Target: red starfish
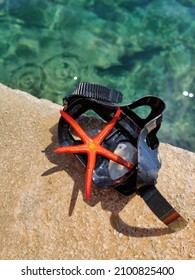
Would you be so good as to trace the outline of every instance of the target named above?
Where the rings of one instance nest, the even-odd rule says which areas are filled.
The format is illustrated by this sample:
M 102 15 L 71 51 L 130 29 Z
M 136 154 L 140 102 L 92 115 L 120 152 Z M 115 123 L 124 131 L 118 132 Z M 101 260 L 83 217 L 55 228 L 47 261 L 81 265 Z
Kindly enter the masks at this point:
M 76 121 L 68 114 L 61 109 L 60 112 L 62 116 L 72 127 L 84 143 L 82 144 L 70 146 L 62 146 L 54 150 L 55 153 L 87 153 L 88 159 L 86 171 L 86 180 L 85 185 L 86 195 L 86 199 L 89 200 L 91 191 L 93 171 L 96 163 L 96 158 L 97 154 L 101 155 L 122 165 L 130 169 L 133 167 L 133 163 L 128 162 L 119 156 L 115 154 L 109 150 L 100 145 L 104 139 L 109 133 L 115 125 L 121 113 L 121 109 L 119 107 L 112 119 L 96 136 L 92 138 L 88 136 Z

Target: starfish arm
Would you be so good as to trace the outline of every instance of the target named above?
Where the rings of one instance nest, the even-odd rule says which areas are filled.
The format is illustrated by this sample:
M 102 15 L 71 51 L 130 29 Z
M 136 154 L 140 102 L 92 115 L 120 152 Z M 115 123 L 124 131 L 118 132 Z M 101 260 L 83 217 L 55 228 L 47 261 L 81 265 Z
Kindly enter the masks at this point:
M 62 116 L 72 127 L 84 143 L 91 142 L 91 139 L 90 138 L 84 131 L 81 127 L 69 114 L 62 110 L 60 110 L 60 112 Z
M 98 144 L 101 144 L 105 137 L 108 135 L 115 125 L 121 113 L 121 109 L 119 108 L 118 108 L 114 116 L 110 122 L 92 139 Z
M 82 145 L 67 146 L 63 146 L 59 147 L 54 150 L 55 153 L 87 153 L 88 149 L 89 148 L 85 145 L 87 144 L 80 144 Z
M 92 184 L 92 180 L 93 172 L 95 167 L 96 159 L 96 152 L 92 152 L 88 153 L 88 161 L 86 171 L 85 187 L 86 199 L 88 200 L 90 199 Z
M 96 152 L 101 155 L 102 155 L 107 158 L 111 160 L 128 168 L 129 169 L 131 169 L 134 165 L 131 163 L 125 160 L 121 157 L 117 155 L 112 152 L 101 146 L 100 145 L 100 149 Z

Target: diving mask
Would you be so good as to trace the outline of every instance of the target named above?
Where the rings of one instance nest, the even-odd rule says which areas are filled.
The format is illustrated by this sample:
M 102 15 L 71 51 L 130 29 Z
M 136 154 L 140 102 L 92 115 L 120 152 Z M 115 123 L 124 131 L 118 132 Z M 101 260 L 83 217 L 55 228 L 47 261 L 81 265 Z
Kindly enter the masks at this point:
M 152 96 L 148 96 L 141 98 L 134 102 L 126 105 L 119 105 L 122 101 L 123 96 L 121 92 L 101 85 L 90 83 L 80 83 L 74 91 L 63 99 L 64 108 L 61 112 L 61 116 L 58 126 L 58 134 L 60 147 L 55 150 L 56 153 L 75 153 L 78 158 L 86 167 L 86 179 L 85 184 L 86 200 L 90 199 L 92 183 L 97 187 L 102 188 L 113 188 L 123 195 L 129 196 L 135 193 L 141 196 L 153 212 L 163 223 L 167 225 L 173 222 L 180 216 L 176 210 L 172 207 L 156 188 L 157 177 L 161 164 L 158 157 L 158 150 L 159 142 L 157 137 L 157 133 L 161 125 L 163 112 L 165 108 L 165 104 L 160 98 Z M 97 130 L 90 133 L 90 131 L 85 132 L 78 123 L 80 117 L 89 111 L 92 111 L 107 123 L 101 131 Z M 150 112 L 144 119 L 134 112 L 135 109 L 144 107 L 145 106 L 150 107 Z M 77 138 L 73 133 L 76 132 Z

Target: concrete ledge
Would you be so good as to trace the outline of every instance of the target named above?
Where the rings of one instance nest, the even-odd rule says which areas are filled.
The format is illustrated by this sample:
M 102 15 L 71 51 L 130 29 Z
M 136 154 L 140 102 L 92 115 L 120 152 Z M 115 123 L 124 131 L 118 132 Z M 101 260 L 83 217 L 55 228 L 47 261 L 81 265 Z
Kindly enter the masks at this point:
M 73 155 L 54 155 L 53 150 L 58 146 L 57 135 L 57 126 L 60 106 L 46 100 L 40 100 L 26 93 L 8 88 L 0 84 L 0 117 L 1 137 L 0 147 L 1 169 L 0 194 L 0 259 L 195 259 L 194 203 L 195 191 L 194 185 L 195 179 L 195 154 L 166 144 L 160 144 L 160 156 L 162 160 L 162 167 L 159 174 L 158 188 L 172 204 L 183 216 L 188 221 L 188 225 L 182 230 L 173 233 L 154 216 L 139 196 L 127 198 L 122 197 L 112 190 L 99 190 L 93 187 L 92 196 L 90 202 L 85 201 L 83 189 L 85 177 L 84 169 Z

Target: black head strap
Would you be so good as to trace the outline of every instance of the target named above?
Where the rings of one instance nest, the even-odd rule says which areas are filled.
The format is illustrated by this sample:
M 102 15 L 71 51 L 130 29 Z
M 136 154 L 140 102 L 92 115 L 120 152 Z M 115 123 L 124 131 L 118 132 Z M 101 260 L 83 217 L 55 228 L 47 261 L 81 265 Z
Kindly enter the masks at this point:
M 139 189 L 139 195 L 141 196 L 148 206 L 152 211 L 164 224 L 172 226 L 170 227 L 175 230 L 184 228 L 185 227 L 187 223 L 186 222 L 180 215 L 168 202 L 157 189 L 155 186 L 143 186 L 145 187 Z
M 110 103 L 118 103 L 122 102 L 123 95 L 122 94 L 120 91 L 103 86 L 98 84 L 93 83 L 81 82 L 76 88 L 71 95 L 72 96 L 79 96 L 94 99 L 98 101 L 102 101 Z

